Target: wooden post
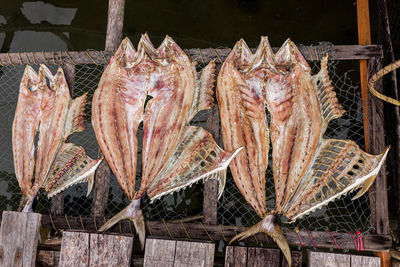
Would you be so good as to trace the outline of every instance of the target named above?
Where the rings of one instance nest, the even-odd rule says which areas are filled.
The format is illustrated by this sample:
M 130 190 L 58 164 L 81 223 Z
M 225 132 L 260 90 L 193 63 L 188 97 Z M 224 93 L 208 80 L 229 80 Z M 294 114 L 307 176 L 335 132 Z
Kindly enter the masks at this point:
M 106 52 L 114 52 L 118 47 L 122 39 L 122 34 L 124 15 L 124 10 L 125 0 L 109 0 L 108 20 L 107 27 L 107 31 L 105 48 Z M 94 192 L 92 206 L 92 215 L 95 216 L 104 217 L 108 199 L 110 179 L 110 168 L 104 159 L 99 166 L 96 172 L 95 179 Z M 101 152 L 99 149 L 99 156 L 101 156 Z
M 371 153 L 370 143 L 379 142 L 373 149 L 380 149 L 379 153 L 384 150 L 381 147 L 382 140 L 384 144 L 383 121 L 383 109 L 371 103 L 373 101 L 368 101 L 368 91 L 367 87 L 368 79 L 368 60 L 360 60 L 360 70 L 361 92 L 363 100 L 362 104 L 363 108 L 364 130 L 366 147 L 366 151 Z M 378 234 L 387 234 L 389 229 L 387 194 L 387 183 L 386 179 L 385 168 L 382 168 L 378 176 L 375 181 L 375 196 L 371 197 L 375 200 L 375 205 L 371 205 L 371 209 L 374 209 L 375 218 L 372 218 L 375 227 Z M 371 44 L 369 9 L 368 0 L 357 0 L 358 39 L 360 45 L 366 45 Z M 388 257 L 390 265 L 390 257 L 388 252 L 380 252 L 380 257 L 382 262 L 382 266 L 386 266 Z M 374 117 L 369 119 L 373 127 L 370 130 L 368 126 L 369 121 L 368 106 L 370 106 L 373 114 L 370 115 Z M 370 138 L 370 131 L 373 134 Z
M 357 11 L 358 31 L 358 35 L 359 43 L 364 45 L 371 44 L 370 29 L 369 8 L 368 4 L 368 0 L 357 0 Z M 360 73 L 361 91 L 362 101 L 363 115 L 364 113 L 363 119 L 364 129 L 365 143 L 366 151 L 369 152 L 369 144 L 368 139 L 369 141 L 368 120 L 368 95 L 367 82 L 368 84 L 367 75 L 367 60 L 363 59 L 360 62 Z
M 4 211 L 2 217 L 0 241 L 0 266 L 35 266 L 38 241 L 39 239 L 39 233 L 41 222 L 41 215 L 36 213 L 25 213 L 9 211 Z
M 218 181 L 214 179 L 210 179 L 204 182 L 204 188 L 203 211 L 204 223 L 209 224 L 217 224 L 217 219 L 218 197 Z M 216 103 L 215 103 L 214 107 L 210 110 L 207 111 L 206 129 L 212 134 L 216 143 L 219 144 L 220 140 L 219 124 L 220 124 L 218 107 Z
M 125 0 L 109 0 L 108 18 L 107 27 L 106 39 L 105 50 L 112 52 L 116 51 L 121 42 L 122 38 L 122 34 L 124 17 L 124 12 Z
M 72 98 L 74 97 L 74 93 L 75 73 L 75 65 L 71 63 L 67 63 L 63 65 L 63 69 L 64 73 L 70 92 Z M 57 216 L 57 215 L 61 215 L 63 214 L 64 202 L 64 192 L 62 192 L 58 194 L 51 198 L 51 206 L 50 210 L 51 214 Z
M 394 132 L 394 148 L 393 146 L 389 155 L 393 172 L 391 176 L 394 181 L 395 198 L 397 201 L 397 214 L 396 218 L 399 218 L 400 214 L 400 108 L 391 104 L 390 111 L 393 115 L 393 119 L 387 127 L 387 132 Z M 378 43 L 382 44 L 386 48 L 384 60 L 384 64 L 395 62 L 395 58 L 394 49 L 392 43 L 392 38 L 386 0 L 378 0 L 378 10 L 379 18 Z M 389 75 L 389 83 L 387 83 L 389 88 L 383 93 L 389 93 L 394 99 L 399 99 L 396 71 L 392 71 Z M 400 219 L 397 220 L 397 228 L 400 229 Z

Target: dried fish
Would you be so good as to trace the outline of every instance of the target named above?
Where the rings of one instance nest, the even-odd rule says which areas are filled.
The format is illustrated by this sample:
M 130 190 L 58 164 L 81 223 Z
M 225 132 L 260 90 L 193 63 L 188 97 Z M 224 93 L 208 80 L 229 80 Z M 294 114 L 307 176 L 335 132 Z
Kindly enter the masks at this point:
M 64 74 L 61 67 L 54 77 L 46 65 L 41 65 L 38 74 L 29 66 L 26 67 L 20 86 L 20 91 L 13 126 L 13 150 L 16 175 L 26 202 L 23 211 L 30 211 L 33 200 L 43 186 L 50 197 L 62 191 L 71 185 L 87 181 L 89 185 L 88 194 L 93 183 L 94 172 L 100 161 L 90 159 L 85 153 L 83 148 L 70 143 L 66 143 L 67 138 L 73 133 L 83 131 L 85 127 L 83 115 L 86 101 L 86 94 L 73 100 L 71 98 Z M 38 135 L 37 148 L 35 146 L 35 139 Z M 50 82 L 50 88 L 47 84 L 46 77 Z
M 130 205 L 108 221 L 99 231 L 104 231 L 123 218 L 132 220 L 138 233 L 143 247 L 145 231 L 140 201 L 145 194 L 152 200 L 182 189 L 198 181 L 211 178 L 218 179 L 220 183 L 220 192 L 222 192 L 225 182 L 225 173 L 230 160 L 236 155 L 224 151 L 217 145 L 210 134 L 200 127 L 189 126 L 191 119 L 201 110 L 209 108 L 213 105 L 212 91 L 215 63 L 211 62 L 199 75 L 190 59 L 168 35 L 156 50 L 145 33 L 141 38 L 136 52 L 128 38 L 124 39 L 104 73 L 93 98 L 93 106 L 92 119 L 97 139 L 106 159 L 110 165 L 127 197 L 132 201 Z M 136 137 L 138 125 L 143 120 L 142 177 L 139 191 L 135 192 L 135 184 L 138 142 Z M 146 98 L 151 98 L 147 101 L 145 106 Z
M 232 162 L 230 166 L 236 184 L 247 201 L 262 219 L 262 221 L 238 235 L 232 241 L 248 237 L 258 232 L 264 232 L 271 236 L 282 250 L 290 265 L 291 261 L 289 247 L 281 229 L 277 223 L 280 216 L 285 216 L 293 221 L 347 193 L 361 187 L 357 197 L 365 193 L 374 180 L 387 154 L 387 148 L 382 154 L 375 156 L 363 152 L 352 140 L 323 139 L 323 136 L 330 120 L 340 117 L 344 112 L 337 99 L 328 76 L 326 56 L 321 62 L 321 71 L 312 77 L 310 67 L 293 42 L 287 40 L 277 53 L 273 53 L 266 37 L 262 37 L 261 42 L 254 55 L 242 39 L 237 43 L 222 66 L 217 83 L 217 94 L 220 111 L 224 146 L 230 150 L 244 145 L 245 149 Z M 264 112 L 265 104 L 271 115 L 271 138 L 273 151 L 272 155 L 276 205 L 273 211 L 268 212 L 265 201 L 265 174 L 268 156 L 268 128 Z

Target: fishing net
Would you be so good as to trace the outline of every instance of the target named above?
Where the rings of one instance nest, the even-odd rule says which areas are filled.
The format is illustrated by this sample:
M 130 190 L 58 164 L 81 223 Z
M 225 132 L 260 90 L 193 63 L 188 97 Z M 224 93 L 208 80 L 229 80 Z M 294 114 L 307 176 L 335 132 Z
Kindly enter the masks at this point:
M 0 179 L 0 210 L 17 210 L 21 194 L 14 172 L 11 139 L 11 131 L 18 95 L 19 85 L 25 66 L 17 65 L 0 66 L 0 116 L 1 120 L 0 143 L 0 156 L 1 160 Z M 325 137 L 355 140 L 360 147 L 364 149 L 363 125 L 362 121 L 363 117 L 360 90 L 352 81 L 351 74 L 358 78 L 358 72 L 349 72 L 349 66 L 357 70 L 357 64 L 349 65 L 342 61 L 329 60 L 329 70 L 331 79 L 340 102 L 347 112 L 342 117 L 331 122 Z M 364 233 L 371 231 L 369 203 L 367 194 L 357 200 L 351 200 L 351 195 L 337 200 L 293 224 L 284 224 L 284 229 L 293 229 L 297 227 L 304 229 L 326 231 L 352 231 L 359 230 Z M 143 209 L 145 220 L 172 220 L 201 215 L 203 210 L 203 185 L 200 183 L 145 205 Z M 100 64 L 75 65 L 75 80 L 73 92 L 74 98 L 88 92 L 88 102 L 86 113 L 87 130 L 81 133 L 76 133 L 71 136 L 70 141 L 83 146 L 90 157 L 97 158 L 100 153 L 90 120 L 91 100 L 106 62 Z M 258 217 L 246 202 L 234 183 L 231 175 L 228 170 L 226 188 L 218 202 L 218 223 L 225 225 L 249 226 L 259 221 Z M 86 197 L 87 184 L 80 184 L 68 188 L 64 193 L 64 203 L 63 212 L 68 216 L 91 216 L 93 193 Z M 115 177 L 111 172 L 109 192 L 105 216 L 110 218 L 130 203 L 122 191 Z M 267 180 L 267 205 L 270 210 L 274 208 L 274 186 L 272 177 L 271 158 L 266 176 Z M 39 195 L 35 211 L 45 214 L 50 214 L 51 201 L 47 199 L 47 195 L 43 192 Z M 138 131 L 139 140 L 138 163 L 136 183 L 139 187 L 141 174 L 141 138 L 143 130 L 141 125 Z M 207 111 L 201 111 L 190 124 L 205 127 L 207 118 Z M 333 52 L 331 44 L 322 43 L 311 48 L 316 51 Z M 317 73 L 319 69 L 319 61 L 310 61 L 313 73 Z M 198 70 L 207 65 L 202 58 L 198 56 L 194 59 L 198 62 Z M 215 58 L 219 69 L 222 58 L 215 52 Z M 54 74 L 58 66 L 49 65 Z M 319 53 L 314 53 L 315 60 Z

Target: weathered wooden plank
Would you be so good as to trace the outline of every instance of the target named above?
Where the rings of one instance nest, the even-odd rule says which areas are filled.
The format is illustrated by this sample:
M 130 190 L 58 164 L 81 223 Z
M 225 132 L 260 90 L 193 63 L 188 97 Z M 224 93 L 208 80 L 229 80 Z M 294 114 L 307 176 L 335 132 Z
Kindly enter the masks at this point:
M 280 266 L 280 250 L 278 249 L 263 248 L 257 247 L 249 247 L 247 251 L 247 266 L 261 267 L 265 266 L 266 267 L 271 267 Z
M 131 236 L 112 235 L 102 234 L 96 234 L 90 233 L 90 257 L 89 266 L 124 266 L 129 267 L 131 262 L 132 249 L 133 245 L 133 237 Z
M 175 251 L 176 247 L 176 240 L 171 240 L 151 239 L 147 238 L 146 243 L 144 261 L 144 267 L 158 267 L 162 266 L 165 267 L 174 266 Z
M 213 266 L 214 259 L 215 243 L 206 243 L 183 241 L 177 241 L 176 245 L 175 254 L 174 267 L 190 267 L 194 266 L 205 267 L 209 267 Z
M 365 256 L 357 255 L 351 255 L 351 266 L 353 267 L 357 267 L 361 266 L 366 267 L 380 267 L 381 265 L 381 259 L 378 257 Z
M 226 248 L 225 261 L 225 267 L 246 267 L 247 265 L 247 247 L 235 246 L 227 246 Z
M 47 266 L 58 267 L 59 265 L 59 261 L 60 253 L 59 251 L 45 250 L 38 250 L 38 252 L 36 258 L 36 267 L 40 267 L 43 266 L 43 267 Z
M 25 213 L 9 211 L 4 211 L 2 215 L 2 220 L 0 232 L 1 233 L 0 240 L 0 266 L 35 266 L 39 233 L 41 222 L 41 215 L 36 213 Z
M 79 266 L 89 266 L 89 233 L 77 232 L 67 232 L 66 230 L 63 234 L 60 256 L 59 267 Z
M 300 251 L 291 251 L 292 267 L 301 267 L 302 265 L 302 252 Z M 288 264 L 285 257 L 284 257 L 282 253 L 282 267 L 288 267 Z
M 351 265 L 351 256 L 348 254 L 342 254 L 328 253 L 311 251 L 307 251 L 307 255 L 308 265 L 306 266 L 313 267 L 325 267 L 323 266 L 330 267 L 350 267 Z
M 25 64 L 35 65 L 44 63 L 54 65 L 61 65 L 66 63 L 79 64 L 107 64 L 112 55 L 112 52 L 102 51 L 93 51 L 72 51 L 34 52 L 6 53 L 0 53 L 0 65 L 27 65 Z M 382 47 L 378 45 L 338 45 L 331 48 L 333 52 L 330 58 L 337 60 L 353 60 L 366 59 L 383 56 Z M 208 62 L 213 59 L 217 59 L 218 63 L 220 58 L 223 61 L 229 53 L 231 49 L 229 48 L 211 49 L 196 49 L 194 48 L 186 50 L 193 59 L 197 58 L 199 62 Z M 315 47 L 306 46 L 302 47 L 299 47 L 300 51 L 307 60 L 313 60 L 320 59 L 326 50 L 322 49 L 315 50 Z M 272 49 L 276 52 L 279 48 L 276 47 Z
M 170 238 L 166 226 L 174 238 L 187 238 L 186 230 L 192 239 L 205 240 L 210 241 L 209 235 L 215 240 L 231 240 L 235 235 L 235 231 L 240 232 L 248 229 L 242 226 L 238 227 L 230 226 L 210 225 L 195 223 L 184 223 L 185 229 L 178 223 L 152 221 L 145 223 L 147 231 L 150 223 L 151 234 L 159 237 Z M 60 229 L 82 229 L 82 223 L 86 230 L 94 231 L 100 228 L 104 221 L 97 220 L 95 225 L 94 217 L 68 217 L 68 224 L 64 216 L 52 217 L 55 228 Z M 365 234 L 363 237 L 363 243 L 365 251 L 384 251 L 392 248 L 392 240 L 390 235 L 374 234 Z M 337 248 L 329 232 L 310 231 L 310 232 L 317 247 L 324 248 Z M 356 250 L 353 239 L 350 233 L 335 233 L 333 235 L 340 238 L 340 248 L 345 249 Z M 136 232 L 129 221 L 121 221 L 121 223 L 111 228 L 110 232 L 131 234 Z M 288 241 L 289 245 L 296 246 L 300 246 L 299 237 L 295 231 L 286 231 L 285 235 Z M 303 247 L 312 247 L 314 246 L 307 231 L 301 230 L 299 231 L 302 241 Z M 264 234 L 256 234 L 257 241 L 254 237 L 250 237 L 244 241 L 251 242 L 262 242 L 273 243 L 273 241 Z M 51 220 L 48 215 L 43 215 L 42 220 L 43 227 L 53 228 Z

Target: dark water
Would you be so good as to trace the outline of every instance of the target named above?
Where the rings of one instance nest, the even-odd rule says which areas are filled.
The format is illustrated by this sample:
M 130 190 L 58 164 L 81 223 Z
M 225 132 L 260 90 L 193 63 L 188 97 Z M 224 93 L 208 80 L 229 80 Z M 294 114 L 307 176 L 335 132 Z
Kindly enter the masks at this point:
M 150 0 L 139 0 L 131 1 L 127 0 L 123 33 L 136 42 L 142 33 L 148 32 L 155 44 L 159 43 L 166 34 L 171 35 L 183 48 L 205 47 L 232 46 L 238 39 L 243 38 L 252 46 L 256 46 L 261 35 L 268 35 L 272 45 L 278 46 L 289 36 L 295 43 L 315 44 L 321 41 L 328 41 L 337 44 L 357 44 L 356 8 L 355 1 L 344 0 L 332 1 L 304 1 L 288 0 L 284 1 L 240 0 L 194 0 L 190 1 L 176 0 L 172 1 Z M 104 49 L 107 18 L 108 1 L 65 1 L 10 1 L 2 0 L 0 14 L 0 42 L 1 52 L 70 50 L 99 49 Z
M 155 45 L 159 44 L 167 33 L 183 48 L 232 47 L 236 41 L 243 37 L 250 47 L 256 47 L 262 35 L 268 35 L 272 46 L 279 46 L 289 37 L 297 44 L 310 45 L 325 41 L 335 44 L 357 44 L 357 28 L 355 0 L 321 1 L 302 1 L 288 0 L 284 1 L 238 0 L 198 0 L 186 1 L 136 0 L 126 2 L 123 36 L 128 36 L 135 45 L 141 34 L 147 32 Z M 15 52 L 104 49 L 106 30 L 108 1 L 65 1 L 4 1 L 0 1 L 0 52 Z M 10 129 L 18 93 L 18 85 L 23 69 L 3 68 L 0 77 L 0 119 L 1 126 L 0 143 L 0 209 L 15 209 L 20 196 L 13 171 L 11 148 L 11 133 Z M 335 79 L 341 90 L 339 96 L 351 113 L 328 130 L 331 136 L 356 139 L 361 146 L 364 140 L 360 137 L 361 117 L 361 107 L 357 88 L 349 84 L 348 77 L 357 85 L 358 78 L 357 61 L 338 64 L 336 69 L 337 75 Z M 333 207 L 316 212 L 309 221 L 299 223 L 303 226 L 318 224 L 311 228 L 340 230 L 359 227 L 368 230 L 366 223 L 369 215 L 359 215 L 360 209 L 365 209 L 367 200 L 353 203 L 348 198 Z M 163 202 L 158 202 L 147 207 L 148 214 L 155 214 L 153 219 L 168 218 L 198 214 L 201 210 L 202 186 L 196 186 L 183 192 L 163 198 Z M 232 182 L 228 180 L 227 192 L 220 202 L 219 223 L 249 224 L 258 221 Z M 69 189 L 66 198 L 66 213 L 72 215 L 83 215 L 90 213 L 90 199 L 85 198 L 86 186 L 77 186 Z M 95 90 L 102 66 L 82 66 L 77 69 L 76 89 L 81 93 Z M 128 202 L 113 177 L 109 202 L 109 215 L 123 208 Z M 78 144 L 85 145 L 90 156 L 95 157 L 97 152 L 97 144 L 85 142 L 95 137 L 89 126 L 89 131 L 84 135 L 74 139 Z M 45 212 L 50 205 L 45 196 L 40 196 L 40 211 Z M 348 212 L 343 221 L 329 220 L 345 213 L 342 208 L 347 206 Z M 273 207 L 273 195 L 268 195 L 268 205 Z M 373 34 L 376 27 L 372 16 Z M 346 220 L 350 221 L 350 226 L 346 225 Z M 343 76 L 348 70 L 355 70 L 350 72 Z

